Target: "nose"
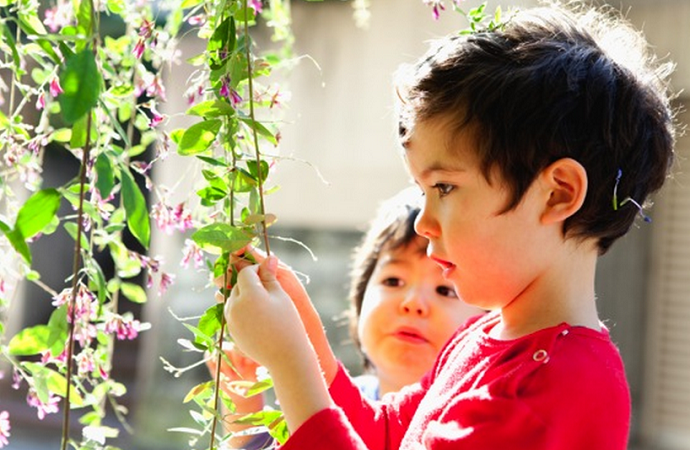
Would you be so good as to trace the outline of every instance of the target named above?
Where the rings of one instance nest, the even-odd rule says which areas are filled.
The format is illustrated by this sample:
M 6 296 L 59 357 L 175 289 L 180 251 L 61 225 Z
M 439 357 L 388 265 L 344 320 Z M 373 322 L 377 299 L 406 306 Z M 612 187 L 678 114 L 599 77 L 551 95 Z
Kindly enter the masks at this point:
M 429 304 L 426 293 L 423 286 L 412 286 L 408 291 L 400 304 L 400 312 L 403 314 L 413 314 L 422 317 L 426 317 L 430 311 Z
M 430 212 L 430 208 L 425 204 L 421 209 L 418 214 L 415 220 L 414 227 L 415 231 L 417 234 L 426 238 L 432 238 L 438 236 L 438 227 L 437 223 L 433 218 Z

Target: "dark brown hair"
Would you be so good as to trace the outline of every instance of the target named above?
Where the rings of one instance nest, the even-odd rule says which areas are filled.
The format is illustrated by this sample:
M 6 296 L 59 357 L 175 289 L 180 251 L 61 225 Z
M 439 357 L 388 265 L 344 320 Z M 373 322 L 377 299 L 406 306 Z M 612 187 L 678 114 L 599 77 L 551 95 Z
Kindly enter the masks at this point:
M 450 119 L 451 133 L 466 129 L 472 132 L 484 176 L 490 183 L 494 168 L 513 194 L 504 212 L 515 208 L 539 172 L 558 159 L 573 158 L 585 167 L 588 178 L 588 192 L 580 210 L 564 222 L 564 236 L 596 239 L 600 255 L 605 253 L 613 242 L 628 231 L 639 211 L 633 203 L 644 204 L 650 194 L 662 187 L 672 165 L 675 134 L 674 114 L 670 104 L 666 79 L 671 70 L 670 64 L 660 65 L 650 54 L 642 36 L 612 12 L 583 7 L 576 10 L 551 5 L 515 13 L 507 23 L 495 30 L 447 37 L 436 42 L 427 54 L 414 65 L 402 67 L 398 74 L 396 90 L 399 98 L 399 127 L 403 144 L 413 130 L 415 122 L 441 117 Z M 614 187 L 617 191 L 618 203 L 613 205 Z M 618 207 L 628 197 L 635 200 Z

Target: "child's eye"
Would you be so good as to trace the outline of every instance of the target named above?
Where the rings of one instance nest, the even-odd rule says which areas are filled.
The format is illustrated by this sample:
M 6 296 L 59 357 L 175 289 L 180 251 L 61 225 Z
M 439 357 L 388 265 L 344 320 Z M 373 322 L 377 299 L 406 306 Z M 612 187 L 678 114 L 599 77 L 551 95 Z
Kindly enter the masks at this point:
M 383 279 L 381 283 L 383 285 L 389 287 L 397 287 L 402 286 L 403 282 L 402 279 L 395 277 L 388 277 L 384 279 Z
M 438 191 L 439 195 L 439 197 L 443 197 L 449 194 L 455 187 L 452 185 L 444 183 L 437 183 L 432 186 L 432 187 Z
M 458 298 L 457 294 L 453 288 L 448 286 L 445 286 L 441 285 L 436 288 L 436 292 L 440 295 L 445 297 L 454 298 Z

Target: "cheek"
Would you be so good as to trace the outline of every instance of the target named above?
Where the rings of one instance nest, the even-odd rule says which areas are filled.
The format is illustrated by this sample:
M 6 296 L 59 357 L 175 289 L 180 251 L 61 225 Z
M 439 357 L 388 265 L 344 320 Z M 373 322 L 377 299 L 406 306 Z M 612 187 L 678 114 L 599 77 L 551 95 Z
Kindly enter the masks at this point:
M 362 350 L 367 354 L 367 349 L 371 348 L 372 344 L 376 342 L 377 338 L 377 331 L 380 325 L 380 320 L 382 309 L 380 296 L 367 290 L 364 297 L 360 314 L 358 318 L 357 330 L 359 339 L 362 346 Z

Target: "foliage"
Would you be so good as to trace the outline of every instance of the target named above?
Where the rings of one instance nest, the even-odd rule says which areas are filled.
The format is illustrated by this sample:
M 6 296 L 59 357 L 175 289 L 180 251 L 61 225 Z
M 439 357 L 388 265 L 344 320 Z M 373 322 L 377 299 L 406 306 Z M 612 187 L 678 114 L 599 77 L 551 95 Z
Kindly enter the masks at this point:
M 225 273 L 229 253 L 257 240 L 273 218 L 263 212 L 263 188 L 271 165 L 261 157 L 265 147 L 274 150 L 278 143 L 277 133 L 266 114 L 260 118 L 258 109 L 275 110 L 282 99 L 276 86 L 263 87 L 253 80 L 269 75 L 277 63 L 290 55 L 289 6 L 276 0 L 265 13 L 277 25 L 274 32 L 286 42 L 284 53 L 267 58 L 257 56 L 248 31 L 262 12 L 261 2 L 183 0 L 159 3 L 110 0 L 104 2 L 59 0 L 42 12 L 34 0 L 3 0 L 0 22 L 2 68 L 11 72 L 10 86 L 0 86 L 7 112 L 0 112 L 0 143 L 3 152 L 0 200 L 4 206 L 0 218 L 3 252 L 14 257 L 0 272 L 2 307 L 8 307 L 11 294 L 23 279 L 36 283 L 52 295 L 55 309 L 48 322 L 20 330 L 0 349 L 13 368 L 14 387 L 27 386 L 27 402 L 36 408 L 40 418 L 58 411 L 58 402 L 63 401 L 63 445 L 78 448 L 106 448 L 106 439 L 117 437 L 118 430 L 103 425 L 108 404 L 122 421 L 127 410 L 117 403 L 126 387 L 111 378 L 113 341 L 134 338 L 147 327 L 130 314 L 120 312 L 124 300 L 142 304 L 148 296 L 137 280 L 144 276 L 150 289 L 156 280 L 161 295 L 170 284 L 173 276 L 162 271 L 160 258 L 147 255 L 151 233 L 151 218 L 164 232 L 194 230 L 182 261 L 205 265 L 202 250 L 217 258 L 213 274 Z M 187 92 L 190 108 L 187 114 L 198 120 L 190 127 L 167 134 L 160 125 L 168 119 L 159 110 L 166 99 L 165 74 L 179 58 L 177 43 L 181 32 L 194 32 L 208 43 L 204 52 L 188 61 L 198 67 Z M 174 143 L 179 154 L 195 159 L 205 185 L 197 191 L 200 208 L 193 202 L 169 205 L 167 190 L 154 185 L 149 175 L 153 164 L 163 162 Z M 74 272 L 57 290 L 42 283 L 40 274 L 32 270 L 31 243 L 43 235 L 64 232 L 75 241 Z M 64 147 L 80 164 L 80 172 L 64 185 L 46 187 L 41 176 L 44 157 L 51 146 Z M 189 397 L 201 412 L 190 411 L 200 427 L 194 434 L 211 431 L 211 448 L 214 444 L 219 394 L 213 381 Z M 210 308 L 196 326 L 189 325 L 196 347 L 210 352 L 223 338 L 222 305 Z M 69 437 L 70 410 L 78 410 L 84 434 L 80 440 Z M 106 275 L 99 261 L 103 254 L 111 258 L 116 270 Z M 113 36 L 100 31 L 104 20 L 122 29 Z
M 114 343 L 118 340 L 131 340 L 148 327 L 123 309 L 123 302 L 146 303 L 148 294 L 139 281 L 144 277 L 147 288 L 163 294 L 174 278 L 163 270 L 161 258 L 148 254 L 153 222 L 165 233 L 192 231 L 181 262 L 208 268 L 210 278 L 221 278 L 224 286 L 232 285 L 234 273 L 228 273 L 229 256 L 249 244 L 269 246 L 267 229 L 276 218 L 264 210 L 264 197 L 273 190 L 266 186 L 278 158 L 280 135 L 277 125 L 284 94 L 279 85 L 270 82 L 272 73 L 290 60 L 293 41 L 289 0 L 271 0 L 265 8 L 260 0 L 176 0 L 158 3 L 129 0 L 55 0 L 41 9 L 38 0 L 0 0 L 0 69 L 9 74 L 9 87 L 0 80 L 0 167 L 0 254 L 0 313 L 7 309 L 21 282 L 32 282 L 50 294 L 54 308 L 47 323 L 28 327 L 5 339 L 6 323 L 0 320 L 0 353 L 12 366 L 13 387 L 27 390 L 27 403 L 35 408 L 39 419 L 56 412 L 62 402 L 63 422 L 62 449 L 116 449 L 110 443 L 120 431 L 105 424 L 106 411 L 111 409 L 127 430 L 125 407 L 117 400 L 126 394 L 126 387 L 111 377 Z M 220 369 L 212 380 L 193 387 L 184 400 L 197 427 L 172 429 L 190 434 L 190 445 L 214 448 L 225 438 L 217 427 L 224 410 L 233 411 L 232 401 L 220 389 Z M 163 130 L 168 118 L 161 111 L 166 100 L 165 76 L 179 61 L 178 41 L 183 34 L 194 34 L 205 43 L 204 51 L 185 61 L 196 68 L 185 94 L 190 106 L 184 115 L 194 123 L 169 133 Z M 74 241 L 73 271 L 61 287 L 48 286 L 33 268 L 32 242 L 55 232 Z M 153 165 L 163 163 L 172 147 L 189 160 L 200 183 L 195 199 L 171 205 L 169 189 L 155 185 L 150 175 Z M 180 341 L 189 349 L 217 358 L 218 369 L 224 352 L 219 351 L 226 332 L 222 304 L 210 306 L 195 324 L 185 323 L 192 339 Z M 47 151 L 61 147 L 78 162 L 79 172 L 62 185 L 46 186 L 41 176 Z M 287 439 L 287 429 L 279 411 L 266 410 L 243 418 L 242 423 L 266 426 L 278 441 Z M 248 30 L 260 20 L 267 21 L 279 46 L 274 53 L 259 54 Z M 500 8 L 487 23 L 483 6 L 464 14 L 455 0 L 452 6 L 469 20 L 471 32 L 501 25 Z M 8 444 L 10 425 L 8 412 L 0 410 L 0 448 Z M 356 20 L 367 21 L 369 1 L 354 0 Z M 78 411 L 82 437 L 69 436 L 71 412 Z M 249 388 L 250 394 L 272 388 L 270 377 Z M 444 2 L 425 0 L 437 18 Z M 103 256 L 112 260 L 115 271 L 107 274 L 101 263 Z M 118 31 L 103 32 L 105 22 Z M 185 371 L 167 365 L 177 375 Z

